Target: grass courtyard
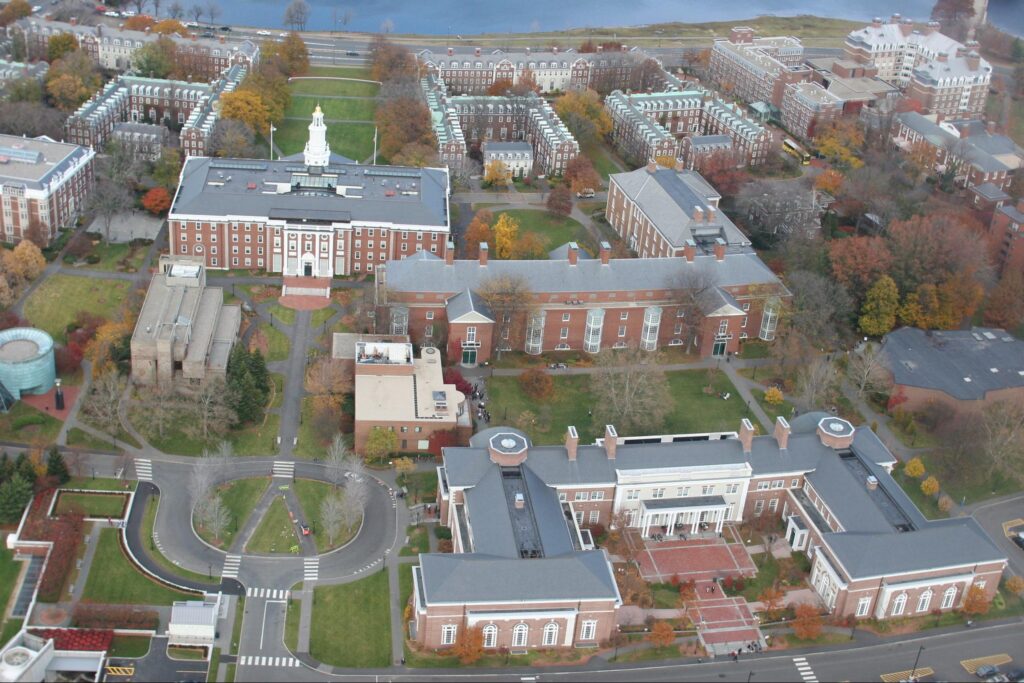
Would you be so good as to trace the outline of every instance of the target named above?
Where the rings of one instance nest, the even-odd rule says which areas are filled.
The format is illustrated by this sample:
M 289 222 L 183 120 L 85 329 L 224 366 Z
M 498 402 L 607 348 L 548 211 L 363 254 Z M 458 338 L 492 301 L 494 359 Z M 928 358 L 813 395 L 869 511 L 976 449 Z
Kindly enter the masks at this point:
M 340 98 L 372 98 L 377 96 L 380 87 L 374 83 L 355 81 L 302 79 L 292 81 L 289 85 L 293 98 L 285 113 L 286 119 L 276 125 L 277 129 L 274 136 L 275 143 L 285 155 L 301 152 L 308 138 L 308 126 L 313 109 L 319 104 L 327 119 L 365 121 L 369 123 L 327 123 L 327 138 L 333 152 L 361 162 L 373 155 L 374 117 L 377 103 L 372 99 L 335 99 Z M 345 67 L 315 67 L 310 70 L 310 76 L 365 79 L 369 78 L 368 69 Z
M 318 104 L 328 120 L 328 126 L 332 125 L 329 119 L 352 121 L 369 122 L 373 121 L 377 103 L 372 99 L 320 99 L 314 96 L 297 95 L 292 97 L 291 101 L 285 113 L 286 118 L 308 118 L 310 114 Z
M 24 315 L 34 325 L 46 331 L 59 343 L 66 342 L 65 330 L 81 310 L 109 319 L 113 317 L 131 288 L 131 282 L 87 279 L 58 273 L 50 277 L 31 294 L 25 303 Z
M 238 530 L 244 526 L 251 512 L 265 492 L 269 484 L 269 477 L 258 477 L 234 480 L 217 489 L 222 501 L 229 513 L 231 520 L 222 540 L 222 546 L 226 548 L 230 547 Z M 199 529 L 200 534 L 208 543 L 214 543 L 213 539 L 205 530 Z
M 83 601 L 110 604 L 132 604 L 169 606 L 172 602 L 190 597 L 190 594 L 170 589 L 155 582 L 138 571 L 122 550 L 118 538 L 118 530 L 111 528 L 105 528 L 100 531 L 100 537 L 83 595 Z
M 102 518 L 114 518 L 119 519 L 123 517 L 128 495 L 120 493 L 86 493 L 62 491 L 59 496 L 55 510 L 55 515 L 61 515 L 73 512 L 81 512 L 85 517 Z
M 334 544 L 330 543 L 323 529 L 320 511 L 323 500 L 331 493 L 333 486 L 327 483 L 305 479 L 296 479 L 293 485 L 305 518 L 313 532 L 313 536 L 318 552 L 322 553 L 345 544 L 352 538 L 359 528 L 359 522 L 351 528 L 344 530 L 334 539 Z
M 53 443 L 60 431 L 62 424 L 59 420 L 20 401 L 6 413 L 0 413 L 0 440 L 22 443 Z
M 516 377 L 498 376 L 487 380 L 490 410 L 495 424 L 513 424 L 522 412 L 529 410 L 538 416 L 537 426 L 529 432 L 536 445 L 563 443 L 565 427 L 575 425 L 583 443 L 590 443 L 602 434 L 603 426 L 595 424 L 592 416 L 588 414 L 595 401 L 591 388 L 590 377 L 582 375 L 557 375 L 553 378 L 555 390 L 552 397 L 544 401 L 535 401 L 523 393 Z M 712 380 L 713 394 L 703 393 L 708 381 L 707 371 L 705 370 L 666 372 L 672 404 L 659 433 L 686 433 L 737 430 L 741 419 L 746 416 L 746 407 L 732 383 L 724 373 L 716 371 Z M 717 395 L 723 392 L 731 393 L 730 400 L 723 400 Z
M 246 551 L 251 553 L 272 554 L 290 553 L 293 547 L 299 545 L 295 525 L 291 520 L 286 506 L 283 497 L 276 497 L 268 508 L 256 529 L 246 545 Z
M 348 584 L 318 587 L 314 591 L 310 649 L 311 656 L 318 661 L 334 666 L 348 668 L 375 668 L 388 666 L 391 653 L 388 572 L 380 571 L 368 577 Z
M 328 124 L 327 139 L 332 151 L 360 162 L 369 159 L 373 153 L 373 142 L 374 124 Z M 309 120 L 308 114 L 305 118 L 295 119 L 288 119 L 277 125 L 274 140 L 283 155 L 288 155 L 302 152 L 309 136 L 308 130 Z
M 149 247 L 141 245 L 134 245 L 127 243 L 115 243 L 97 242 L 89 254 L 98 256 L 100 260 L 94 264 L 86 264 L 84 268 L 109 272 L 126 272 L 133 273 L 138 271 L 145 259 Z
M 14 559 L 12 551 L 8 549 L 5 544 L 0 544 L 0 624 L 2 624 L 5 611 L 14 589 L 16 581 L 21 571 L 22 563 Z
M 496 220 L 501 214 L 506 214 L 516 219 L 520 223 L 519 232 L 520 236 L 530 231 L 539 236 L 543 242 L 547 252 L 569 241 L 575 241 L 581 244 L 589 244 L 590 240 L 585 227 L 573 218 L 554 216 L 545 210 L 521 209 L 512 210 L 502 211 L 495 215 Z

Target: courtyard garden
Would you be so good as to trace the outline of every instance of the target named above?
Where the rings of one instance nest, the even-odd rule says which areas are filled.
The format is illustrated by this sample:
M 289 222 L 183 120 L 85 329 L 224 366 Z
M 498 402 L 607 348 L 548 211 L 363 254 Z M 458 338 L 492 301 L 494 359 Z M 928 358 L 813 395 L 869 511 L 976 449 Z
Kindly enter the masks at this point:
M 57 273 L 45 280 L 36 290 L 31 293 L 25 303 L 24 314 L 28 321 L 47 332 L 59 343 L 66 343 L 66 329 L 82 311 L 107 319 L 112 319 L 120 308 L 126 296 L 132 290 L 132 284 L 126 281 L 90 279 Z
M 534 233 L 539 237 L 547 252 L 567 242 L 574 241 L 594 251 L 593 241 L 582 224 L 570 217 L 555 216 L 546 211 L 537 209 L 514 209 L 498 212 L 495 216 L 496 222 L 502 214 L 507 214 L 519 222 L 519 237 L 527 233 Z
M 54 513 L 58 515 L 74 512 L 82 514 L 86 517 L 119 519 L 123 517 L 128 499 L 127 493 L 90 493 L 67 491 L 59 491 Z

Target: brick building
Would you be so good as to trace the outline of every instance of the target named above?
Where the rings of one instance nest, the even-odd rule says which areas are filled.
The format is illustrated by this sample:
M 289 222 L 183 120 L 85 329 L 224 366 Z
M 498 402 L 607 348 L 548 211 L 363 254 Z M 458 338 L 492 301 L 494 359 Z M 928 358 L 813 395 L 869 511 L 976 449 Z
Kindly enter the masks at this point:
M 995 209 L 989 228 L 988 239 L 989 250 L 994 262 L 1001 274 L 1013 269 L 1024 275 L 1024 199 L 1020 199 L 1016 204 L 1007 203 Z
M 709 75 L 715 82 L 731 88 L 730 93 L 747 102 L 764 102 L 781 109 L 786 85 L 809 81 L 811 77 L 811 69 L 803 64 L 803 47 L 797 38 L 789 36 L 755 38 L 753 29 L 746 27 L 736 27 L 731 30 L 729 39 L 714 40 L 709 62 Z
M 290 277 L 320 278 L 319 285 L 301 285 L 328 293 L 323 278 L 373 271 L 390 259 L 396 259 L 422 251 L 444 257 L 449 234 L 449 177 L 446 169 L 359 165 L 330 152 L 322 111 L 315 111 L 305 152 L 278 161 L 189 157 L 183 166 L 180 183 L 168 216 L 171 254 L 201 256 L 211 269 L 256 268 Z
M 187 156 L 204 156 L 207 152 L 211 133 L 219 115 L 219 97 L 225 93 L 234 91 L 247 74 L 246 66 L 234 65 L 229 68 L 217 79 L 211 83 L 202 83 L 145 78 L 136 76 L 119 76 L 105 85 L 101 90 L 78 108 L 65 122 L 65 129 L 69 142 L 101 148 L 111 136 L 118 123 L 130 122 L 180 126 L 181 147 Z
M 846 59 L 856 63 L 868 65 L 877 70 L 877 77 L 900 87 L 906 95 L 920 102 L 925 113 L 972 117 L 983 115 L 992 71 L 991 65 L 978 55 L 979 45 L 974 42 L 963 44 L 942 33 L 939 22 L 929 22 L 919 29 L 909 20 L 895 13 L 887 23 L 876 17 L 871 24 L 848 34 L 844 47 Z
M 749 338 L 773 339 L 781 309 L 790 293 L 751 250 L 705 254 L 695 249 L 680 257 L 636 259 L 611 259 L 608 243 L 603 244 L 598 258 L 580 258 L 577 245 L 570 243 L 564 257 L 542 260 L 489 260 L 487 245 L 482 243 L 479 260 L 440 259 L 426 253 L 389 263 L 376 280 L 379 303 L 386 308 L 377 314 L 378 321 L 389 321 L 391 334 L 409 334 L 417 344 L 446 346 L 448 358 L 470 366 L 491 359 L 498 349 L 519 350 L 532 355 L 554 350 L 582 350 L 592 354 L 608 348 L 637 347 L 651 351 L 668 346 L 685 346 L 698 349 L 703 356 L 720 356 L 738 351 L 741 340 Z M 529 304 L 515 311 L 492 312 L 478 294 L 489 281 L 500 276 L 524 281 L 529 289 Z M 695 306 L 689 299 L 690 295 L 700 297 Z
M 28 63 L 11 61 L 0 59 L 0 95 L 4 94 L 7 87 L 13 82 L 26 78 L 42 82 L 50 66 L 45 62 Z
M 433 76 L 428 76 L 421 81 L 427 103 L 430 108 L 438 141 L 440 159 L 451 168 L 456 168 L 466 157 L 470 148 L 480 149 L 488 144 L 526 142 L 531 148 L 531 168 L 545 174 L 560 175 L 570 160 L 579 154 L 579 144 L 561 121 L 549 103 L 534 93 L 523 96 L 487 96 L 483 95 L 449 96 L 445 84 Z
M 418 360 L 414 356 L 412 343 L 357 341 L 355 345 L 354 363 L 355 387 L 354 448 L 361 453 L 372 430 L 378 427 L 396 432 L 398 450 L 403 452 L 428 450 L 430 436 L 436 432 L 457 431 L 467 437 L 472 431 L 472 420 L 467 410 L 466 397 L 451 384 L 443 383 L 441 353 L 433 347 L 422 347 Z
M 786 130 L 801 139 L 813 139 L 819 128 L 839 118 L 843 113 L 843 101 L 818 83 L 808 82 L 786 85 L 784 92 L 781 109 L 781 122 Z
M 968 330 L 934 331 L 903 327 L 888 334 L 883 340 L 882 351 L 894 383 L 893 393 L 899 392 L 908 399 L 901 407 L 913 411 L 921 410 L 933 402 L 941 402 L 959 410 L 976 410 L 993 402 L 1005 400 L 1024 401 L 1024 343 L 1001 329 L 975 328 Z
M 422 50 L 417 56 L 421 65 L 446 83 L 453 93 L 467 95 L 483 95 L 494 82 L 503 80 L 518 84 L 524 73 L 530 72 L 541 92 L 547 93 L 592 88 L 604 92 L 620 88 L 645 88 L 645 81 L 655 78 L 660 67 L 646 69 L 644 64 L 652 59 L 640 49 L 623 46 L 620 51 L 606 51 L 600 48 L 595 53 L 580 53 L 573 49 L 564 50 L 553 46 L 550 51 L 535 51 L 528 48 L 521 51 L 487 50 L 480 48 L 447 48 L 446 53 L 435 53 L 430 50 Z
M 973 518 L 929 521 L 920 513 L 889 473 L 897 461 L 874 434 L 830 415 L 809 413 L 790 424 L 778 417 L 772 435 L 756 436 L 748 419 L 731 439 L 682 435 L 679 440 L 620 436 L 611 425 L 595 446 L 582 445 L 575 427 L 567 427 L 564 445 L 535 447 L 522 432 L 498 426 L 473 436 L 469 447 L 444 448 L 437 498 L 442 524 L 452 529 L 454 555 L 421 554 L 414 571 L 413 638 L 428 648 L 451 646 L 465 627 L 483 627 L 485 648 L 569 647 L 605 640 L 613 633 L 614 614 L 621 601 L 612 581 L 609 558 L 594 548 L 586 525 L 610 525 L 621 519 L 645 537 L 655 534 L 718 535 L 724 526 L 763 517 L 779 517 L 786 527 L 785 540 L 811 560 L 810 586 L 834 616 L 884 619 L 958 609 L 972 585 L 993 598 L 1007 560 Z
M 533 150 L 531 145 L 526 142 L 514 142 L 486 141 L 481 144 L 484 168 L 495 162 L 501 162 L 504 167 L 509 178 L 523 178 L 530 175 L 534 167 Z
M 969 189 L 991 186 L 992 190 L 1004 191 L 1009 187 L 1013 173 L 1019 172 L 1024 163 L 1024 149 L 1007 136 L 995 133 L 994 124 L 978 120 L 946 120 L 940 115 L 927 116 L 916 112 L 906 112 L 895 115 L 893 142 L 897 148 L 907 151 L 919 145 L 925 145 L 934 150 L 935 158 L 933 172 L 943 172 L 953 167 L 956 183 Z M 975 194 L 974 204 L 979 204 L 981 200 L 979 195 Z M 989 187 L 982 192 L 988 194 Z
M 20 33 L 24 36 L 28 59 L 34 61 L 46 59 L 49 39 L 55 35 L 68 33 L 75 36 L 81 48 L 104 68 L 120 71 L 131 71 L 134 51 L 162 36 L 147 31 L 126 30 L 102 25 L 92 26 L 80 25 L 76 22 L 61 22 L 29 17 L 14 23 L 8 29 L 8 34 Z M 224 36 L 209 39 L 201 38 L 194 33 L 185 37 L 175 34 L 168 36 L 178 48 L 176 58 L 179 66 L 184 65 L 189 69 L 189 81 L 207 82 L 217 79 L 229 66 L 238 65 L 250 68 L 259 61 L 260 49 L 255 42 L 248 40 L 228 42 Z
M 60 229 L 72 225 L 86 205 L 93 182 L 94 150 L 76 145 L 56 142 L 47 137 L 27 138 L 0 134 L 0 240 L 11 243 L 20 241 L 31 227 L 38 226 L 45 242 L 53 241 Z

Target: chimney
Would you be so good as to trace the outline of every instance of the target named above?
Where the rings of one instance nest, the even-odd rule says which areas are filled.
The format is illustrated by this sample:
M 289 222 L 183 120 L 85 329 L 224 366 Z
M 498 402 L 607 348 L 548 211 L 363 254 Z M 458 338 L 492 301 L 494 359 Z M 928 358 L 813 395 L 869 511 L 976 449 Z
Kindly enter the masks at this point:
M 559 53 L 559 49 L 558 46 L 553 46 L 552 48 L 552 52 L 555 56 L 556 55 Z
M 530 47 L 526 47 L 525 50 L 526 55 L 531 55 L 531 49 Z
M 568 242 L 568 261 L 571 266 L 577 265 L 579 256 L 578 254 L 579 248 L 577 242 Z
M 455 250 L 454 243 L 450 240 L 446 241 L 445 264 L 449 266 L 453 265 L 454 259 Z
M 936 123 L 937 125 L 942 123 L 943 122 L 945 118 L 945 114 L 942 112 L 937 112 L 936 115 Z
M 897 13 L 895 13 L 891 15 L 890 22 L 892 24 L 898 24 L 900 23 L 902 18 L 901 14 Z
M 906 18 L 901 21 L 900 28 L 901 32 L 904 36 L 908 36 L 914 32 L 914 26 L 913 22 L 910 18 Z
M 219 38 L 219 43 L 223 44 L 227 41 L 225 41 L 225 37 L 222 35 L 220 35 Z M 147 27 L 147 31 L 149 30 Z
M 481 242 L 479 246 L 479 266 L 486 266 L 488 262 L 488 258 L 489 254 L 488 245 L 486 242 Z
M 608 241 L 602 241 L 600 244 L 599 254 L 602 265 L 608 265 L 610 260 L 611 246 Z
M 476 47 L 474 50 L 474 55 L 476 56 L 480 56 L 481 54 L 481 49 L 480 47 Z
M 69 17 L 69 22 L 71 26 L 76 26 L 78 25 L 78 21 L 77 17 Z
M 572 462 L 576 461 L 577 457 L 577 450 L 579 442 L 578 432 L 574 426 L 568 426 L 565 441 L 565 445 L 567 452 L 568 460 Z
M 625 44 L 621 44 L 620 48 L 622 53 L 628 52 L 628 46 Z
M 994 120 L 986 121 L 986 130 L 989 135 L 993 135 L 996 134 L 996 123 Z
M 716 215 L 716 209 L 712 206 L 708 206 L 706 209 L 706 223 L 711 223 L 715 221 Z
M 197 41 L 198 37 L 196 33 L 190 33 L 190 39 L 193 41 Z
M 883 24 L 883 20 L 879 17 L 874 17 L 872 20 L 872 27 L 877 29 L 881 28 Z
M 694 205 L 693 209 L 692 218 L 695 223 L 702 223 L 704 220 L 704 214 L 703 209 L 699 206 Z
M 965 57 L 968 51 L 966 47 L 962 45 L 957 47 L 955 55 L 957 57 Z
M 970 51 L 967 56 L 967 64 L 969 69 L 973 71 L 977 71 L 980 67 L 980 55 L 975 51 Z
M 608 460 L 614 460 L 616 456 L 617 442 L 617 431 L 613 425 L 605 425 L 604 446 Z
M 597 45 L 596 48 L 596 52 L 600 53 L 603 52 L 603 46 L 601 45 Z
M 752 442 L 754 434 L 754 428 L 751 422 L 748 418 L 743 418 L 741 421 L 741 427 L 739 431 L 739 439 L 742 445 L 743 453 L 749 455 L 752 451 Z
M 726 245 L 725 241 L 721 238 L 716 238 L 713 249 L 716 261 L 724 261 L 726 249 Z
M 647 173 L 654 174 L 657 170 L 657 163 L 651 159 L 646 166 Z
M 696 243 L 691 239 L 687 239 L 683 251 L 686 261 L 691 263 L 694 261 L 696 254 Z
M 866 486 L 867 490 L 872 491 L 876 490 L 878 487 L 878 480 L 874 475 L 869 475 L 866 479 Z
M 791 431 L 788 421 L 783 416 L 778 416 L 774 426 L 774 436 L 778 444 L 779 450 L 786 450 L 788 446 L 788 441 Z
M 454 48 L 450 47 L 448 47 L 447 50 L 447 55 L 449 56 L 453 56 L 454 54 Z
M 945 63 L 948 61 L 948 54 L 945 52 L 941 52 L 936 56 L 937 61 Z

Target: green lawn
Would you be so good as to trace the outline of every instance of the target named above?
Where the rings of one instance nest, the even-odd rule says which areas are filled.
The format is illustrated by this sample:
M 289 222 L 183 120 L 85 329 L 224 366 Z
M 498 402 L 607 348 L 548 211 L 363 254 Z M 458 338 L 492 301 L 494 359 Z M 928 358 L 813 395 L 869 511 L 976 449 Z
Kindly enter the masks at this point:
M 761 407 L 774 422 L 776 418 L 780 416 L 784 417 L 787 421 L 790 420 L 793 413 L 793 407 L 791 403 L 785 400 L 781 403 L 777 405 L 768 404 L 765 400 L 765 391 L 758 389 L 751 389 L 751 392 Z
M 373 156 L 373 144 L 374 124 L 366 124 L 336 124 L 328 126 L 327 136 L 332 152 L 348 157 L 360 162 Z M 297 153 L 302 151 L 308 139 L 309 114 L 301 118 L 288 119 L 278 124 L 274 139 L 276 144 L 284 155 Z
M 222 540 L 224 548 L 230 547 L 235 535 L 245 524 L 251 512 L 265 492 L 271 481 L 267 476 L 234 480 L 218 489 L 222 501 L 229 513 L 232 520 Z M 213 542 L 213 538 L 203 531 L 199 533 L 208 542 Z
M 398 484 L 407 488 L 410 503 L 428 502 L 432 502 L 436 499 L 438 481 L 436 471 L 430 470 L 423 472 L 416 472 L 406 475 L 400 475 L 397 480 Z
M 290 346 L 290 341 L 287 335 L 277 327 L 263 325 L 261 330 L 267 339 L 268 346 L 266 356 L 266 361 L 269 362 L 287 360 Z
M 252 455 L 257 456 L 274 455 L 277 451 L 276 438 L 280 431 L 280 416 L 276 414 L 267 414 L 265 420 L 262 424 L 248 426 L 244 428 L 230 431 L 227 435 L 227 439 L 232 443 L 236 454 L 244 456 Z
M 280 373 L 272 373 L 269 375 L 274 387 L 271 400 L 268 406 L 268 409 L 280 408 L 283 403 L 284 391 L 284 375 Z
M 124 515 L 127 498 L 126 494 L 85 493 L 69 492 L 60 492 L 55 511 L 57 515 L 67 514 L 72 511 L 80 511 L 87 517 L 107 517 L 121 519 Z
M 368 79 L 372 78 L 370 67 L 342 66 L 312 66 L 307 75 L 312 76 L 327 76 L 345 78 Z
M 413 564 L 400 564 L 399 571 L 399 585 L 400 601 L 399 605 L 402 612 L 411 599 L 413 588 Z
M 613 160 L 612 153 L 605 145 L 597 141 L 591 141 L 586 144 L 581 146 L 582 151 L 591 161 L 595 169 L 601 176 L 604 181 L 607 182 L 610 174 L 622 172 Z M 593 188 L 596 190 L 600 188 Z
M 75 318 L 79 311 L 85 311 L 106 318 L 113 317 L 132 286 L 129 282 L 117 280 L 96 280 L 59 274 L 50 277 L 31 294 L 25 303 L 24 315 L 34 325 L 46 331 L 60 343 L 66 342 L 65 329 Z
M 295 309 L 285 307 L 276 303 L 269 306 L 267 310 L 276 320 L 288 325 L 294 324 L 297 313 Z
M 400 556 L 416 556 L 421 553 L 425 553 L 429 552 L 429 532 L 426 526 L 422 525 L 416 525 L 407 527 L 408 543 L 400 551 Z
M 144 412 L 134 404 L 129 410 L 129 418 L 133 424 L 146 438 L 151 445 L 160 450 L 169 453 L 188 456 L 200 456 L 206 450 L 220 442 L 221 438 L 230 442 L 237 456 L 264 456 L 276 453 L 276 438 L 279 432 L 280 418 L 277 414 L 268 414 L 263 423 L 230 430 L 222 437 L 212 437 L 205 441 L 198 434 L 186 433 L 184 424 L 172 424 L 166 427 L 162 437 L 151 431 Z
M 306 522 L 310 525 L 318 552 L 322 553 L 345 544 L 350 540 L 359 528 L 359 524 L 341 533 L 335 540 L 333 545 L 329 543 L 321 522 L 320 510 L 322 502 L 334 488 L 331 484 L 307 479 L 296 479 L 293 483 L 294 490 L 299 500 Z
M 743 342 L 740 350 L 739 357 L 743 359 L 763 359 L 769 357 L 771 348 L 769 344 L 756 340 L 748 340 Z
M 310 649 L 311 656 L 322 663 L 344 668 L 375 668 L 389 666 L 391 654 L 388 572 L 380 571 L 368 577 L 351 583 L 332 586 L 317 587 L 314 592 Z
M 665 433 L 695 433 L 719 431 L 734 431 L 739 428 L 740 420 L 747 415 L 746 407 L 735 387 L 723 371 L 715 371 L 712 381 L 713 392 L 709 395 L 704 393 L 703 388 L 708 384 L 708 372 L 703 370 L 666 372 L 669 383 L 669 390 L 674 402 L 673 410 L 667 416 L 664 429 Z M 731 393 L 730 399 L 726 400 L 719 398 L 719 393 Z
M 670 583 L 657 583 L 651 585 L 653 599 L 655 608 L 668 609 L 677 609 L 679 605 L 680 592 L 678 587 L 674 586 Z
M 312 311 L 310 326 L 314 329 L 322 326 L 338 312 L 332 307 L 328 307 Z
M 197 661 L 205 659 L 205 652 L 203 648 L 186 647 L 168 646 L 167 651 L 168 657 L 172 659 Z
M 151 639 L 147 637 L 127 636 L 114 636 L 108 656 L 112 657 L 127 658 L 138 658 L 143 657 L 148 653 Z
M 131 490 L 136 489 L 137 481 L 123 481 L 118 479 L 106 478 L 74 477 L 61 487 L 67 489 L 104 490 L 112 491 Z M 124 484 L 128 484 L 127 488 Z
M 232 631 L 231 646 L 231 653 L 237 655 L 240 641 L 240 634 L 245 612 L 245 605 L 246 595 L 240 595 L 236 605 Z
M 555 216 L 544 210 L 524 209 L 514 209 L 500 212 L 495 218 L 503 214 L 507 214 L 520 222 L 519 235 L 529 232 L 535 233 L 544 241 L 545 249 L 549 251 L 569 241 L 575 241 L 582 244 L 591 242 L 584 226 L 574 219 Z
M 376 101 L 372 99 L 319 99 L 314 96 L 293 96 L 284 116 L 299 118 L 308 117 L 319 103 L 326 119 L 332 119 L 350 121 L 373 122 L 376 109 Z M 348 125 L 346 124 L 332 124 L 336 125 Z
M 926 496 L 921 490 L 920 485 L 922 480 L 915 479 L 908 476 L 901 470 L 895 471 L 893 477 L 916 506 L 927 519 L 938 519 L 947 517 L 948 515 L 940 511 L 937 504 L 937 498 L 930 496 Z
M 209 582 L 212 577 L 185 569 L 175 564 L 158 550 L 153 540 L 153 534 L 158 507 L 159 496 L 151 496 L 147 501 L 142 524 L 141 536 L 148 544 L 148 556 L 165 570 L 183 578 L 200 582 Z
M 291 82 L 290 88 L 294 97 L 310 96 L 314 98 L 320 96 L 375 97 L 379 92 L 380 87 L 376 84 L 357 81 L 325 80 L 303 80 Z M 314 108 L 310 108 L 300 114 L 308 120 Z M 326 100 L 321 100 L 321 107 Z M 352 77 L 347 74 L 342 77 Z M 327 75 L 325 74 L 310 74 L 314 75 Z
M 20 401 L 6 413 L 0 413 L 0 440 L 21 443 L 53 443 L 60 431 L 62 424 L 59 420 Z
M 14 560 L 12 551 L 8 550 L 5 544 L 0 544 L 0 623 L 13 592 L 17 578 L 21 570 L 22 562 Z
M 166 606 L 177 600 L 181 600 L 194 595 L 164 587 L 139 572 L 121 549 L 116 529 L 106 528 L 101 530 L 97 549 L 84 590 L 83 601 L 111 604 L 132 604 Z
M 277 497 L 272 502 L 246 546 L 245 552 L 271 554 L 291 553 L 293 547 L 299 545 L 295 525 L 290 519 L 287 508 L 282 497 Z
M 137 272 L 142 265 L 148 250 L 148 246 L 135 246 L 125 243 L 110 243 L 98 242 L 89 253 L 100 257 L 100 262 L 93 264 L 86 264 L 85 268 L 110 272 L 125 272 L 132 273 Z
M 6 643 L 20 631 L 23 625 L 24 621 L 23 619 L 9 619 L 3 624 L 3 628 L 0 631 L 0 643 Z
M 115 450 L 114 445 L 108 441 L 94 436 L 77 427 L 72 427 L 67 434 L 67 445 L 70 447 L 78 447 L 90 450 L 100 450 L 111 451 Z
M 964 467 L 962 462 L 956 454 L 945 450 L 936 450 L 922 457 L 928 474 L 936 476 L 941 484 L 942 489 L 958 503 L 965 501 L 969 503 L 983 500 L 987 498 L 1016 492 L 1021 489 L 1018 483 L 998 472 L 987 472 L 984 468 Z

